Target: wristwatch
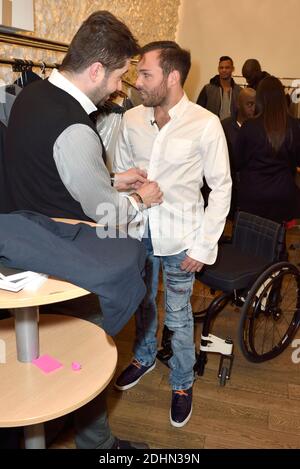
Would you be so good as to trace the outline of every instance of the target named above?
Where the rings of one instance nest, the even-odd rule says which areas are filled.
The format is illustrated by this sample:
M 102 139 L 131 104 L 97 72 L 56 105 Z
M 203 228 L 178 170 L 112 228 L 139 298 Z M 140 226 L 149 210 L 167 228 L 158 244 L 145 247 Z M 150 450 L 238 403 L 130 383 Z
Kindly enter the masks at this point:
M 137 202 L 140 204 L 144 205 L 143 199 L 142 198 L 139 193 L 135 192 L 134 192 L 129 195 L 133 196 L 136 200 L 137 198 Z

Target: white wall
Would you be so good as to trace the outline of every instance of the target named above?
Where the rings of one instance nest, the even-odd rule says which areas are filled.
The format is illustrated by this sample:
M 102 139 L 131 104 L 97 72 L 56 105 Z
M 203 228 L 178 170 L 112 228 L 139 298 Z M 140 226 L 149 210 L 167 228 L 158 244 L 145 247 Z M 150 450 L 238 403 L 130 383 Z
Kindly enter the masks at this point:
M 257 58 L 260 62 L 263 69 L 279 77 L 291 77 L 300 78 L 300 54 L 298 48 L 300 32 L 299 24 L 300 12 L 300 0 L 194 0 L 181 0 L 179 11 L 179 21 L 176 39 L 181 46 L 190 49 L 192 56 L 192 69 L 186 84 L 186 90 L 191 99 L 196 100 L 202 86 L 217 72 L 218 60 L 221 55 L 229 55 L 234 59 L 237 75 L 241 75 L 241 68 L 247 58 Z
M 34 11 L 33 0 L 0 0 L 0 25 L 4 25 L 9 27 L 13 27 L 17 29 L 22 29 L 30 31 L 34 31 Z
M 30 31 L 34 31 L 34 11 L 33 0 L 12 0 L 12 26 Z

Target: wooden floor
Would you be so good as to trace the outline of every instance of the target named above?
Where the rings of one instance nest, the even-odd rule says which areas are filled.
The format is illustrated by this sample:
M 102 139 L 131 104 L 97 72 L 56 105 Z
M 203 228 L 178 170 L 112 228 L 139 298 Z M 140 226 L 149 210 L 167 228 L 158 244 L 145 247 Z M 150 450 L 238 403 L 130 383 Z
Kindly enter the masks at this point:
M 147 442 L 151 448 L 172 448 L 176 449 L 203 448 L 211 449 L 224 448 L 300 448 L 300 364 L 293 364 L 291 356 L 294 349 L 290 346 L 279 358 L 260 364 L 249 363 L 242 355 L 235 345 L 235 360 L 231 379 L 225 387 L 221 388 L 217 380 L 218 356 L 210 353 L 205 375 L 196 380 L 193 390 L 193 414 L 187 425 L 180 429 L 173 428 L 169 421 L 169 410 L 171 393 L 168 381 L 168 369 L 159 362 L 154 370 L 143 378 L 140 383 L 131 389 L 122 393 L 114 390 L 111 383 L 108 395 L 110 423 L 114 433 L 120 438 Z M 134 321 L 132 320 L 116 338 L 119 354 L 118 373 L 126 366 L 131 358 L 131 350 L 134 338 Z M 240 314 L 230 307 L 215 322 L 213 333 L 222 337 L 231 336 L 235 339 Z M 60 435 L 51 448 L 74 448 L 74 443 L 72 430 Z M 201 300 L 202 288 L 198 284 L 195 289 L 192 301 L 196 307 Z M 289 234 L 288 244 L 300 240 L 299 231 L 295 228 Z M 300 250 L 290 251 L 290 259 L 296 263 L 300 262 Z M 158 302 L 161 321 L 163 317 L 163 293 L 159 291 Z M 201 333 L 201 324 L 195 328 L 197 344 Z M 296 336 L 300 339 L 300 330 Z

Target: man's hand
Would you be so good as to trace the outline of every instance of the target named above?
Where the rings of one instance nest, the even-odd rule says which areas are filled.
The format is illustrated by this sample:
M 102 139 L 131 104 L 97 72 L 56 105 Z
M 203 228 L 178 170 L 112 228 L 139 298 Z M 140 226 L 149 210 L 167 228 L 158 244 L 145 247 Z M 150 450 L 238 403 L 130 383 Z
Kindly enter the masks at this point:
M 122 173 L 116 173 L 115 176 L 114 188 L 120 191 L 125 191 L 134 189 L 135 190 L 140 188 L 142 184 L 144 184 L 147 180 L 147 174 L 145 171 L 138 168 L 132 168 Z
M 148 181 L 142 185 L 137 192 L 140 196 L 142 199 L 144 204 L 147 208 L 152 206 L 153 205 L 161 204 L 163 201 L 163 194 L 160 189 L 157 183 L 155 182 L 150 182 Z
M 204 265 L 204 264 L 200 262 L 195 260 L 188 256 L 186 256 L 186 257 L 182 263 L 181 264 L 180 268 L 185 271 L 189 273 L 200 272 L 202 269 Z

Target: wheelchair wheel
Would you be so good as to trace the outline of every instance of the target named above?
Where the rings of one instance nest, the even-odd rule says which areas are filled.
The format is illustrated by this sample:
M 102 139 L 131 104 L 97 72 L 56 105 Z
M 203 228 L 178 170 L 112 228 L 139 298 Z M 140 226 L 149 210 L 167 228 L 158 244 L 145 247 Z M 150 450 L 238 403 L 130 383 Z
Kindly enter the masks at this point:
M 262 362 L 273 358 L 279 355 L 291 342 L 300 324 L 300 274 L 297 268 L 293 265 L 287 262 L 281 262 L 273 265 L 260 275 L 253 285 L 248 294 L 241 310 L 241 316 L 239 328 L 239 340 L 241 349 L 244 355 L 249 361 L 256 362 Z

